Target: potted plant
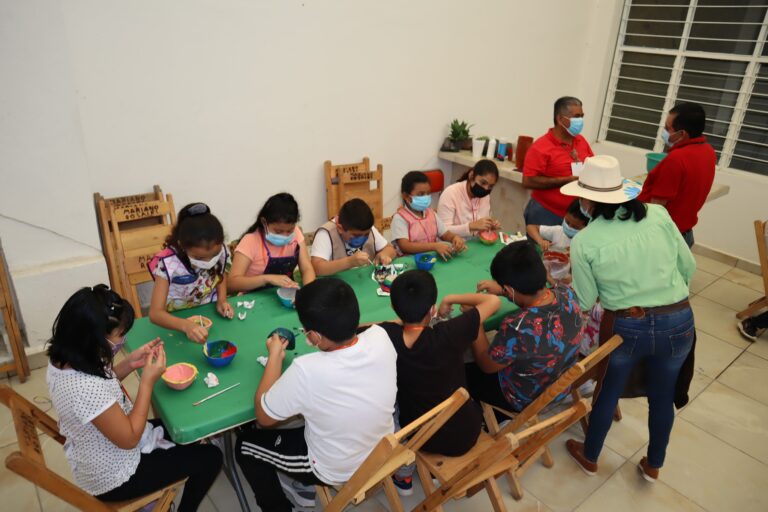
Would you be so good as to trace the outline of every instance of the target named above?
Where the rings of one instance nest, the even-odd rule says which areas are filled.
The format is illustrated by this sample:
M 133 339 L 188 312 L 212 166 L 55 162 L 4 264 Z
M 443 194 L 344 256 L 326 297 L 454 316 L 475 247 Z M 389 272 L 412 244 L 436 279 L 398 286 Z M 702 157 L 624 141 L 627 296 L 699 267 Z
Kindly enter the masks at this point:
M 450 129 L 449 140 L 459 149 L 468 150 L 472 150 L 472 141 L 470 132 L 470 128 L 474 125 L 470 125 L 465 121 L 459 121 L 458 119 L 454 119 L 450 125 Z

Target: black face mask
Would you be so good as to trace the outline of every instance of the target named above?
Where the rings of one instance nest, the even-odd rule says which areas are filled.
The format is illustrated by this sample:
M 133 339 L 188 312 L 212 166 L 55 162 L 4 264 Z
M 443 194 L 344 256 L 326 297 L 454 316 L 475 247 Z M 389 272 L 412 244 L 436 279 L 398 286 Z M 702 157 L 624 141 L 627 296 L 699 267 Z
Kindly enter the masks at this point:
M 474 197 L 481 198 L 485 197 L 491 193 L 491 191 L 480 186 L 480 185 L 476 183 L 472 185 L 470 189 Z

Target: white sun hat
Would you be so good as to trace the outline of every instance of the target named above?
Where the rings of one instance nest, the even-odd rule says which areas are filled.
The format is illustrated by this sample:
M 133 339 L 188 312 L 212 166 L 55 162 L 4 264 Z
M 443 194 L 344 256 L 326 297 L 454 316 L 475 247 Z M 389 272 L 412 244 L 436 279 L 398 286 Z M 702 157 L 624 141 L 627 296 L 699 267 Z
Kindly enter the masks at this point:
M 641 193 L 641 185 L 636 182 L 622 177 L 619 162 L 615 157 L 608 155 L 596 155 L 585 160 L 583 168 L 580 173 L 578 181 L 571 182 L 561 187 L 560 191 L 565 195 L 579 197 L 606 204 L 620 204 L 636 198 Z

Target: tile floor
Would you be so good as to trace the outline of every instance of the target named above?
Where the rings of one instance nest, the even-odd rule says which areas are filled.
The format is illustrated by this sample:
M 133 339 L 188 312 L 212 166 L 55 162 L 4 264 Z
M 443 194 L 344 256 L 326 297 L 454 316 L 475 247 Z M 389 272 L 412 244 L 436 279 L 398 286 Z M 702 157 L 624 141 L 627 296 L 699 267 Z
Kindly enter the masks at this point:
M 714 260 L 696 255 L 699 268 L 692 283 L 692 299 L 698 333 L 695 376 L 692 386 L 692 402 L 677 415 L 665 466 L 657 484 L 648 484 L 638 476 L 635 466 L 647 448 L 647 406 L 643 399 L 622 400 L 623 421 L 614 424 L 608 436 L 597 476 L 591 478 L 584 475 L 565 453 L 563 442 L 566 436 L 552 443 L 555 465 L 551 470 L 537 464 L 521 479 L 526 493 L 523 500 L 516 502 L 510 497 L 505 479 L 499 481 L 509 509 L 517 511 L 678 511 L 768 511 L 768 333 L 754 344 L 744 341 L 735 328 L 734 312 L 760 296 L 761 284 L 759 277 Z M 3 466 L 0 470 L 0 500 L 4 511 L 59 511 L 72 509 L 63 502 L 12 473 Z M 239 510 L 235 495 L 224 476 L 220 476 L 200 509 L 207 512 Z M 45 369 L 38 369 L 24 385 L 16 379 L 0 378 L 0 383 L 8 384 L 28 398 L 46 397 Z M 0 461 L 17 448 L 9 411 L 0 405 Z M 70 479 L 69 470 L 61 450 L 51 439 L 43 439 L 43 447 L 48 464 Z M 471 499 L 448 503 L 445 510 L 462 511 L 491 510 L 485 493 L 479 493 Z M 407 511 L 424 497 L 417 481 L 414 496 L 402 500 Z M 386 510 L 384 497 L 362 505 L 360 511 Z M 135 394 L 138 382 L 134 375 L 126 383 Z M 568 436 L 580 436 L 580 430 L 573 426 Z M 252 510 L 258 510 L 249 493 Z

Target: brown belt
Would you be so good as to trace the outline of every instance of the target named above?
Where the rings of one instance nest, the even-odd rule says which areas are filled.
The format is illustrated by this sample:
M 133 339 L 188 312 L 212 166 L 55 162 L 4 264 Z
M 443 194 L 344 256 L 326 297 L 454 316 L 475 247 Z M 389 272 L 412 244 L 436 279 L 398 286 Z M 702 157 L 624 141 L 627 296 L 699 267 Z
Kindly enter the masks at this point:
M 612 311 L 612 313 L 619 317 L 641 319 L 650 314 L 666 314 L 675 312 L 690 307 L 688 297 L 680 302 L 668 305 L 646 308 L 635 306 L 620 310 Z

